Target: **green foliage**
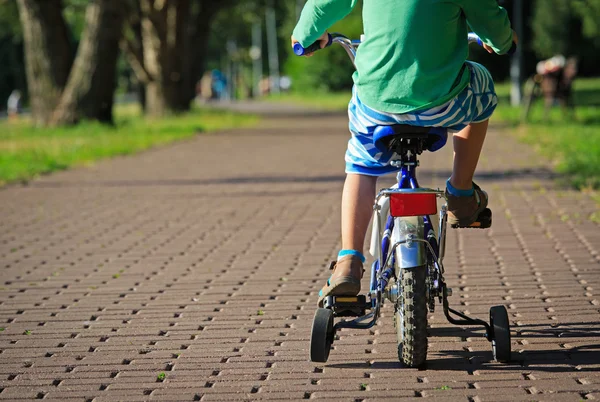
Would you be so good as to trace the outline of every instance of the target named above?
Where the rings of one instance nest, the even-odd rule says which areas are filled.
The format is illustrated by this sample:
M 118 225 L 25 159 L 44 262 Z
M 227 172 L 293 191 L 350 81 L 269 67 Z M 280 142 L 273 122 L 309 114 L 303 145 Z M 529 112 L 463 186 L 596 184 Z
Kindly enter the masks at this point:
M 348 90 L 352 87 L 352 75 L 355 69 L 344 49 L 339 46 L 333 46 L 325 50 L 317 52 L 312 58 L 294 56 L 288 41 L 294 26 L 290 25 L 288 39 L 287 49 L 289 56 L 285 65 L 285 71 L 292 79 L 294 91 L 303 92 L 335 91 Z M 328 32 L 339 32 L 353 39 L 358 39 L 363 32 L 361 13 L 362 6 L 357 6 L 350 15 L 332 27 Z
M 236 51 L 234 57 L 237 61 L 242 63 L 243 67 L 249 69 L 251 65 L 249 51 L 252 44 L 252 25 L 260 22 L 263 41 L 263 67 L 267 67 L 267 48 L 265 22 L 265 13 L 267 4 L 265 0 L 242 1 L 238 0 L 233 7 L 223 9 L 217 13 L 211 22 L 210 35 L 208 46 L 208 56 L 207 69 L 222 68 L 227 54 L 227 42 L 235 43 Z M 290 12 L 289 2 L 273 2 L 272 5 L 276 15 L 279 51 L 289 44 L 289 39 L 285 34 L 284 26 Z
M 583 32 L 586 37 L 595 41 L 596 46 L 600 46 L 600 0 L 574 0 L 572 3 L 574 11 L 581 17 L 583 24 Z
M 72 36 L 74 41 L 78 42 L 81 36 L 81 34 L 85 25 L 85 13 L 89 0 L 65 0 L 64 3 L 64 7 L 63 14 L 65 19 L 71 30 Z
M 0 110 L 6 109 L 6 101 L 11 92 L 15 89 L 19 89 L 24 93 L 26 88 L 25 75 L 25 70 L 22 51 L 22 33 L 16 1 L 12 0 L 0 0 L 0 59 L 2 62 L 0 64 Z
M 534 34 L 533 45 L 536 52 L 540 57 L 550 57 L 558 53 L 564 54 L 567 50 L 569 45 L 569 34 L 571 26 L 570 22 L 574 17 L 573 9 L 570 4 L 571 0 L 543 0 L 538 2 L 537 7 L 534 8 L 533 24 L 533 30 Z
M 0 0 L 0 38 L 5 37 L 9 37 L 14 42 L 20 42 L 22 37 L 22 33 L 16 1 L 12 0 Z
M 600 0 L 536 0 L 531 24 L 533 36 L 532 47 L 539 58 L 547 58 L 557 54 L 568 56 L 575 56 L 580 60 L 581 66 L 580 70 L 587 71 L 597 71 L 597 56 L 600 52 Z
M 71 166 L 87 164 L 100 159 L 129 154 L 156 146 L 192 137 L 200 132 L 250 125 L 256 121 L 256 117 L 219 111 L 204 111 L 200 110 L 159 120 L 143 120 L 139 111 L 127 106 L 116 110 L 116 126 L 112 127 L 90 122 L 84 122 L 74 127 L 43 129 L 34 127 L 27 121 L 12 122 L 0 121 L 0 185 L 4 182 L 12 182 L 32 179 L 37 175 L 67 168 Z

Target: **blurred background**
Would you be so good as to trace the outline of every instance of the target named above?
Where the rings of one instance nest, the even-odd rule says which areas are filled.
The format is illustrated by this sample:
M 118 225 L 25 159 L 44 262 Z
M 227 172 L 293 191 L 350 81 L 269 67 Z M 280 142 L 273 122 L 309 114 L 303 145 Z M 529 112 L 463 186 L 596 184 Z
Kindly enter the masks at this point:
M 336 48 L 309 59 L 293 57 L 290 48 L 290 35 L 306 1 L 298 0 L 0 0 L 0 183 L 31 179 L 38 174 L 117 154 L 125 154 L 209 130 L 255 124 L 257 117 L 232 113 L 215 112 L 215 105 L 225 107 L 232 102 L 255 100 L 304 104 L 332 110 L 343 110 L 348 101 L 353 68 L 342 48 Z M 590 139 L 584 149 L 593 158 L 578 162 L 584 171 L 572 183 L 579 187 L 598 187 L 598 170 L 588 170 L 591 164 L 600 165 L 600 140 L 598 136 L 600 93 L 600 58 L 600 0 L 501 0 L 521 38 L 519 53 L 512 57 L 498 57 L 472 45 L 470 58 L 487 66 L 497 82 L 505 107 L 499 109 L 498 120 L 510 125 L 526 123 L 533 139 L 556 123 L 580 137 L 582 129 Z M 355 38 L 362 34 L 360 5 L 352 14 L 331 29 Z M 549 151 L 550 156 L 565 164 L 564 153 Z M 563 136 L 556 148 L 565 148 L 569 136 Z

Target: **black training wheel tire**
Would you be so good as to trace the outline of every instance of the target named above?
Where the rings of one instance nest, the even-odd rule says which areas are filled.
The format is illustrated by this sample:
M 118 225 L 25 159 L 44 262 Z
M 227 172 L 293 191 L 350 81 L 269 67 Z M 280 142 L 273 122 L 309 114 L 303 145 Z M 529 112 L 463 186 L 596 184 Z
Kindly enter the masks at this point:
M 312 326 L 310 346 L 310 357 L 311 361 L 324 363 L 327 362 L 332 344 L 334 339 L 334 326 L 333 313 L 331 310 L 323 308 L 318 308 L 315 313 Z
M 493 331 L 492 344 L 493 356 L 496 361 L 501 362 L 509 362 L 511 359 L 511 344 L 510 325 L 508 319 L 508 314 L 506 308 L 503 306 L 494 306 L 490 308 L 490 325 Z

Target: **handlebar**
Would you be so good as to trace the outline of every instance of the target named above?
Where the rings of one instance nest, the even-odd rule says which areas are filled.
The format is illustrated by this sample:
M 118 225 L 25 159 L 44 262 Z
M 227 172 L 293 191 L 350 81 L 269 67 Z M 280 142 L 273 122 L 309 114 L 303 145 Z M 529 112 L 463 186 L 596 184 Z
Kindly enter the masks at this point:
M 483 46 L 483 42 L 479 36 L 473 32 L 469 32 L 471 33 L 468 33 L 468 42 L 471 43 L 476 43 L 480 46 Z
M 312 53 L 316 51 L 321 49 L 320 41 L 316 41 L 316 42 L 305 48 L 299 43 L 294 43 L 293 48 L 294 53 L 298 56 L 302 56 L 308 53 Z M 327 45 L 324 47 L 329 47 L 333 42 L 333 35 L 328 33 L 328 35 L 329 39 Z
M 342 34 L 338 33 L 329 33 L 329 41 L 325 47 L 328 47 L 335 43 L 339 44 L 345 49 L 353 63 L 355 59 L 356 55 L 356 48 L 361 44 L 361 40 L 352 40 Z M 299 43 L 295 43 L 293 47 L 294 53 L 299 56 L 302 56 L 308 53 L 311 53 L 321 49 L 319 40 L 318 41 L 305 48 Z
M 356 55 L 356 48 L 361 44 L 361 40 L 352 40 L 341 34 L 337 33 L 328 34 L 329 40 L 325 47 L 329 47 L 334 43 L 338 43 L 344 47 L 353 63 Z M 294 53 L 299 56 L 302 56 L 308 53 L 312 53 L 321 49 L 320 42 L 318 41 L 305 48 L 299 43 L 295 43 L 293 46 Z M 468 34 L 468 43 L 476 43 L 480 46 L 483 46 L 483 42 L 477 34 L 472 32 Z M 508 52 L 509 56 L 515 53 L 518 44 L 514 43 Z

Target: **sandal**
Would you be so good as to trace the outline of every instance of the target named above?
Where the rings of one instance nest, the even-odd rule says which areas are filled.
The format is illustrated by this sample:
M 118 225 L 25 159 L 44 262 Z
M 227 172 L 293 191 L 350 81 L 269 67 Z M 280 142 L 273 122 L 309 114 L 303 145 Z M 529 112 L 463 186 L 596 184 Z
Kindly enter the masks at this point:
M 334 272 L 325 285 L 319 292 L 318 306 L 323 307 L 324 299 L 328 296 L 355 296 L 359 294 L 361 289 L 361 280 L 364 273 L 363 262 L 357 257 L 352 255 L 348 255 L 336 261 L 331 262 L 330 267 Z M 333 278 L 336 268 L 342 268 L 346 271 L 349 265 L 350 275 Z
M 455 196 L 450 194 L 446 188 L 446 196 L 448 208 L 448 223 L 454 227 L 469 227 L 478 221 L 480 214 L 487 208 L 488 202 L 488 197 L 486 192 L 482 190 L 477 184 L 473 183 L 474 191 L 472 196 Z

